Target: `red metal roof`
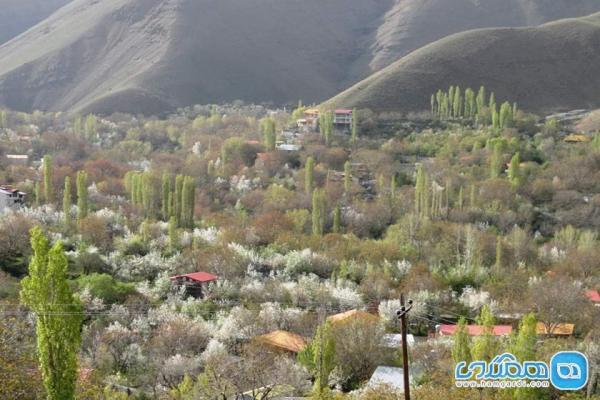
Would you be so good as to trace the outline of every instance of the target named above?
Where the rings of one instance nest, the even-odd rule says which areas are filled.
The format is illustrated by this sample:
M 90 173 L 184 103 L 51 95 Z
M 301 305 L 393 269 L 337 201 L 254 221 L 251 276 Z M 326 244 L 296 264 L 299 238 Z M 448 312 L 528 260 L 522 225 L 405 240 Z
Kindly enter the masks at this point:
M 335 112 L 337 114 L 352 114 L 353 110 L 351 109 L 336 109 Z
M 493 327 L 493 336 L 503 336 L 508 335 L 512 333 L 512 325 L 497 325 Z M 439 334 L 443 336 L 450 336 L 454 334 L 457 328 L 457 325 L 440 325 Z M 467 331 L 470 336 L 481 336 L 484 332 L 484 327 L 479 325 L 467 325 Z
M 600 303 L 600 293 L 596 290 L 588 290 L 585 292 L 585 296 L 590 300 L 595 303 Z
M 182 275 L 178 275 L 170 277 L 169 279 L 173 280 L 183 278 L 187 278 L 194 281 L 201 282 L 208 282 L 215 281 L 217 280 L 217 276 L 206 272 L 193 272 L 195 273 L 191 273 Z

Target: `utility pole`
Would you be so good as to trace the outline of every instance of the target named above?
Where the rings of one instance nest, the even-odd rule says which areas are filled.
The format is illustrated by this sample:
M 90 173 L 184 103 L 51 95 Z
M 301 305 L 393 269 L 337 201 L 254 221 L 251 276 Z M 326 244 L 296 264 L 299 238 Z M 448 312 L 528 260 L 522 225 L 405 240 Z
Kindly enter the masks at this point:
M 404 394 L 405 400 L 410 400 L 410 388 L 408 355 L 407 336 L 408 325 L 407 320 L 407 313 L 411 310 L 413 305 L 413 301 L 409 299 L 408 302 L 408 306 L 405 305 L 405 299 L 404 294 L 401 294 L 400 299 L 401 305 L 401 309 L 396 311 L 397 316 L 401 321 L 402 346 L 403 358 L 403 367 L 404 389 Z

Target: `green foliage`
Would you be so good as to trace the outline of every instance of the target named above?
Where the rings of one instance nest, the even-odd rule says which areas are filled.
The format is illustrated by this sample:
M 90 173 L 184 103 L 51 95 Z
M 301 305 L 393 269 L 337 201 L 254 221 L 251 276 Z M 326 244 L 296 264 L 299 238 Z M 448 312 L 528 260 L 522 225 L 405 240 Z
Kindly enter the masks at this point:
M 531 361 L 536 359 L 537 342 L 538 342 L 536 329 L 537 325 L 535 314 L 531 313 L 524 316 L 519 325 L 519 330 L 517 335 L 512 337 L 510 352 L 515 355 L 515 356 L 519 362 Z M 515 400 L 536 400 L 542 398 L 540 391 L 540 389 L 530 388 L 516 388 L 514 395 Z
M 93 274 L 81 276 L 76 281 L 79 290 L 87 289 L 93 297 L 102 299 L 105 303 L 110 304 L 124 301 L 128 295 L 135 293 L 135 288 L 133 284 L 129 284 L 116 281 L 111 275 L 94 273 Z
M 338 204 L 334 209 L 333 218 L 333 228 L 332 228 L 334 233 L 340 233 L 341 231 L 341 218 L 342 220 L 341 213 L 341 208 Z
M 326 199 L 324 191 L 321 189 L 317 189 L 313 192 L 312 201 L 312 233 L 315 235 L 322 236 L 325 230 L 326 216 Z
M 511 183 L 515 187 L 519 187 L 521 183 L 520 159 L 518 151 L 511 159 L 509 166 L 508 173 L 508 177 Z
M 305 177 L 304 186 L 306 194 L 311 194 L 314 186 L 314 167 L 315 163 L 313 158 L 312 157 L 308 157 L 306 161 L 305 168 Z
M 267 151 L 274 151 L 276 144 L 276 132 L 275 121 L 271 118 L 264 118 L 260 124 L 263 137 L 264 144 Z
M 71 198 L 72 193 L 71 192 L 71 179 L 68 175 L 65 179 L 63 194 L 63 209 L 64 219 L 63 221 L 66 229 L 69 229 L 72 223 L 71 218 L 71 211 L 70 213 L 72 203 Z
M 314 387 L 314 392 L 319 395 L 325 391 L 328 386 L 329 377 L 335 366 L 335 341 L 330 322 L 327 322 L 318 328 L 313 340 L 298 354 L 298 362 L 306 367 L 310 373 L 314 376 L 315 380 Z
M 29 274 L 22 282 L 21 301 L 36 314 L 37 320 L 36 331 L 38 340 L 37 345 L 40 367 L 46 392 L 49 400 L 68 400 L 74 398 L 75 386 L 77 374 L 77 355 L 81 341 L 82 307 L 76 301 L 67 282 L 66 276 L 67 266 L 67 261 L 62 245 L 59 241 L 51 248 L 41 229 L 37 227 L 31 230 L 31 243 L 34 253 L 29 268 Z
M 53 172 L 53 161 L 52 156 L 46 155 L 43 159 L 43 166 L 44 188 L 44 199 L 47 204 L 50 204 L 54 202 Z
M 77 218 L 79 222 L 86 217 L 88 213 L 88 196 L 87 173 L 84 171 L 79 171 L 77 174 L 77 194 L 78 202 L 77 200 L 78 211 Z
M 423 166 L 420 163 L 417 168 L 417 175 L 415 187 L 415 213 L 421 217 L 424 217 L 428 216 L 429 210 L 429 179 L 427 175 L 424 170 Z
M 350 161 L 346 161 L 344 165 L 344 190 L 347 195 L 350 191 L 351 187 L 352 177 L 351 165 Z
M 468 364 L 472 360 L 471 355 L 471 343 L 469 335 L 467 331 L 467 322 L 465 318 L 461 317 L 459 321 L 455 332 L 453 336 L 452 357 L 455 363 L 460 363 L 458 362 L 464 361 Z
M 354 108 L 352 112 L 352 117 L 351 138 L 351 142 L 353 146 L 355 146 L 358 139 L 359 133 L 359 119 L 358 112 L 356 108 Z M 432 94 L 432 108 L 433 110 L 434 102 L 433 104 L 434 98 Z
M 170 252 L 173 253 L 179 248 L 179 236 L 178 225 L 177 221 L 175 217 L 171 217 L 169 221 L 168 227 L 169 247 Z
M 498 344 L 493 333 L 493 329 L 495 324 L 495 320 L 489 306 L 484 305 L 476 322 L 483 327 L 483 331 L 481 335 L 478 336 L 474 339 L 471 353 L 474 360 L 491 361 L 497 354 Z

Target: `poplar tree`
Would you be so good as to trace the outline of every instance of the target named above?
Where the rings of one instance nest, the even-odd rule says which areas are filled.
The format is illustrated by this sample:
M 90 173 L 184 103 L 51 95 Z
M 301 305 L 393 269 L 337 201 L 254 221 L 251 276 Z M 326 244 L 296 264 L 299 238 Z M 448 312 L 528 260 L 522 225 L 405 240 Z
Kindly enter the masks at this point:
M 490 174 L 491 178 L 495 178 L 499 176 L 502 171 L 503 162 L 502 151 L 502 143 L 499 141 L 494 141 L 492 144 L 492 155 L 490 161 Z
M 470 88 L 465 89 L 465 100 L 464 113 L 465 117 L 469 118 L 473 118 L 476 113 L 476 108 L 477 108 L 474 91 Z
M 169 220 L 168 228 L 169 248 L 170 252 L 172 253 L 176 251 L 179 246 L 179 242 L 178 227 L 177 219 L 175 217 L 171 217 Z
M 186 176 L 184 178 L 181 203 L 182 204 L 181 215 L 181 226 L 188 228 L 192 228 L 194 223 L 195 192 L 195 182 L 192 177 Z
M 351 187 L 351 178 L 352 180 L 351 171 L 351 165 L 350 161 L 346 161 L 344 165 L 344 190 L 347 195 L 350 191 Z
M 509 102 L 505 102 L 501 105 L 500 109 L 499 118 L 499 127 L 502 129 L 511 127 L 513 124 L 512 106 Z
M 462 99 L 461 90 L 459 86 L 456 86 L 454 93 L 453 102 L 453 113 L 454 118 L 458 118 L 461 117 L 462 113 Z
M 333 217 L 333 232 L 336 233 L 340 233 L 341 231 L 341 208 L 338 203 L 335 208 L 334 210 Z
M 314 184 L 314 160 L 310 155 L 307 159 L 305 166 L 305 185 L 304 183 L 306 195 L 307 194 L 311 194 Z
M 267 151 L 271 151 L 275 149 L 276 145 L 276 132 L 275 121 L 271 118 L 264 118 L 261 122 L 261 129 L 262 131 L 264 144 Z
M 22 303 L 31 309 L 36 316 L 37 351 L 41 373 L 48 400 L 69 400 L 74 398 L 77 374 L 77 357 L 81 342 L 81 327 L 83 320 L 83 309 L 74 296 L 68 284 L 67 275 L 68 262 L 63 249 L 62 243 L 58 242 L 51 248 L 40 227 L 36 227 L 31 230 L 31 245 L 34 252 L 30 263 L 28 276 L 22 280 L 20 295 Z
M 174 205 L 173 213 L 178 225 L 179 225 L 181 218 L 182 202 L 182 198 L 184 179 L 183 175 L 177 175 L 175 181 Z
M 498 346 L 493 331 L 495 323 L 495 320 L 491 311 L 488 305 L 483 305 L 480 315 L 477 320 L 477 324 L 481 326 L 483 330 L 482 334 L 476 337 L 473 342 L 472 351 L 472 355 L 473 359 L 490 362 L 497 354 Z
M 511 352 L 516 357 L 519 362 L 531 361 L 536 359 L 537 345 L 537 321 L 535 316 L 532 312 L 523 317 L 519 325 L 518 335 L 512 337 Z M 515 400 L 535 400 L 541 397 L 540 396 L 539 389 L 531 388 L 516 388 L 514 395 Z
M 63 199 L 63 204 L 64 224 L 67 229 L 71 226 L 71 211 L 70 213 L 72 201 L 71 196 L 71 178 L 67 175 L 64 182 Z
M 41 188 L 39 182 L 36 181 L 34 184 L 34 189 L 35 203 L 36 207 L 37 207 L 41 206 L 42 202 L 42 195 Z
M 321 236 L 323 235 L 325 229 L 326 215 L 326 201 L 325 194 L 322 189 L 317 189 L 313 191 L 312 204 L 312 232 L 314 235 Z
M 161 207 L 162 217 L 164 221 L 168 220 L 170 216 L 169 205 L 169 197 L 172 189 L 171 186 L 171 182 L 172 180 L 170 175 L 165 172 L 162 177 L 162 182 L 161 203 Z
M 77 217 L 78 223 L 87 216 L 88 212 L 88 196 L 87 173 L 84 171 L 79 171 L 77 174 L 77 183 L 76 181 L 77 189 L 77 202 L 78 210 Z
M 95 115 L 91 114 L 89 114 L 86 118 L 85 125 L 84 130 L 85 128 L 85 135 L 87 139 L 92 139 L 96 136 L 97 128 L 97 119 Z
M 518 152 L 511 158 L 508 171 L 508 176 L 511 183 L 514 187 L 518 187 L 521 183 L 520 160 L 520 156 Z
M 391 178 L 390 185 L 390 199 L 393 200 L 395 199 L 396 195 L 397 185 L 397 181 L 396 174 L 393 174 Z
M 52 156 L 46 155 L 43 159 L 43 166 L 44 188 L 44 198 L 46 203 L 50 204 L 54 202 L 53 172 L 53 161 Z
M 471 362 L 471 349 L 470 338 L 467 329 L 467 322 L 465 318 L 461 317 L 458 322 L 455 332 L 453 336 L 452 357 L 455 363 L 458 363 L 463 361 L 467 363 Z
M 481 86 L 478 92 L 476 100 L 476 104 L 477 108 L 476 113 L 480 115 L 482 111 L 485 106 L 486 98 L 487 98 L 486 91 L 484 86 Z
M 359 120 L 358 113 L 356 108 L 354 108 L 352 112 L 352 123 L 351 138 L 351 142 L 353 146 L 355 146 L 358 138 L 359 132 L 358 133 L 359 127 L 358 128 Z M 432 111 L 433 109 L 433 104 L 432 106 Z M 433 95 L 432 98 L 433 100 Z
M 421 164 L 418 165 L 417 171 L 417 175 L 415 189 L 415 213 L 421 217 L 424 217 L 428 215 L 429 203 L 429 191 L 428 178 Z
M 319 398 L 321 398 L 322 393 L 327 390 L 330 375 L 333 371 L 335 367 L 335 340 L 332 331 L 331 323 L 328 322 L 318 327 L 317 331 L 311 342 L 298 354 L 298 362 L 307 368 L 307 370 L 315 377 L 314 386 L 314 394 Z

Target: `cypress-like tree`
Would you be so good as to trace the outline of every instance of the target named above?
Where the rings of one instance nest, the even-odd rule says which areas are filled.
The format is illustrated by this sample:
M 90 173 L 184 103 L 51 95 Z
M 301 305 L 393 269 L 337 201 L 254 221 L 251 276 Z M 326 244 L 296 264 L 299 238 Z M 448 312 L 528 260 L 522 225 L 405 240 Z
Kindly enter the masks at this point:
M 43 159 L 43 166 L 44 188 L 44 199 L 47 204 L 52 204 L 54 201 L 53 173 L 53 161 L 52 156 L 46 155 Z
M 350 192 L 352 179 L 351 170 L 351 165 L 350 161 L 346 161 L 344 165 L 344 190 L 347 195 Z
M 326 216 L 326 201 L 325 194 L 322 189 L 317 189 L 313 191 L 312 204 L 312 231 L 314 235 L 322 236 L 325 230 Z
M 512 107 L 510 103 L 509 102 L 505 102 L 501 105 L 500 109 L 499 118 L 499 127 L 502 129 L 512 127 L 513 123 Z
M 487 95 L 486 96 L 486 91 L 484 86 L 481 86 L 479 89 L 476 100 L 476 105 L 477 107 L 476 112 L 477 114 L 481 114 L 485 106 Z
M 298 354 L 298 362 L 306 367 L 309 372 L 315 377 L 314 386 L 314 393 L 317 398 L 321 398 L 322 393 L 327 389 L 330 375 L 335 367 L 335 340 L 332 331 L 331 323 L 327 322 L 318 328 L 313 340 Z
M 536 359 L 538 337 L 537 339 L 537 321 L 535 316 L 532 312 L 523 317 L 519 325 L 518 335 L 512 337 L 511 352 L 516 357 L 519 362 L 531 361 Z M 541 398 L 540 393 L 542 389 L 530 388 L 516 388 L 514 395 L 515 400 L 536 400 Z
M 341 208 L 339 204 L 336 206 L 334 210 L 333 217 L 333 228 L 332 228 L 334 233 L 340 233 L 341 231 Z
M 395 200 L 397 187 L 397 181 L 396 174 L 393 174 L 391 178 L 390 185 L 390 198 L 392 201 Z
M 71 198 L 72 195 L 71 190 L 71 178 L 67 175 L 64 182 L 63 199 L 63 205 L 64 223 L 66 230 L 70 227 L 72 222 L 70 209 L 71 210 L 72 199 Z
M 311 194 L 314 186 L 314 158 L 309 156 L 306 161 L 305 168 L 305 183 L 304 185 L 306 194 Z
M 415 213 L 421 217 L 427 216 L 429 211 L 429 189 L 428 178 L 421 164 L 419 164 L 417 168 L 417 175 L 415 189 Z
M 162 177 L 162 181 L 161 204 L 161 211 L 163 220 L 166 221 L 170 218 L 169 206 L 169 196 L 172 190 L 172 179 L 170 175 L 165 172 Z
M 491 361 L 497 354 L 498 344 L 493 333 L 493 329 L 495 324 L 495 320 L 491 311 L 488 305 L 484 305 L 478 318 L 477 323 L 483 327 L 483 333 L 475 338 L 472 348 L 472 356 L 474 360 Z
M 186 176 L 184 180 L 182 192 L 182 198 L 181 202 L 182 206 L 181 215 L 181 226 L 188 228 L 192 228 L 194 224 L 195 191 L 195 182 L 192 177 Z
M 169 221 L 168 228 L 169 245 L 169 249 L 171 253 L 175 252 L 179 247 L 179 240 L 178 225 L 177 221 L 175 217 L 171 217 Z
M 85 171 L 79 171 L 77 174 L 77 183 L 76 181 L 77 189 L 77 202 L 78 210 L 77 217 L 78 223 L 87 216 L 88 212 L 88 197 L 87 174 Z
M 77 357 L 81 342 L 81 326 L 83 319 L 83 309 L 74 296 L 68 284 L 67 275 L 67 259 L 64 253 L 62 243 L 58 242 L 50 249 L 48 241 L 39 227 L 34 227 L 31 232 L 31 243 L 33 250 L 33 256 L 29 265 L 29 275 L 21 281 L 21 301 L 35 313 L 37 321 L 36 325 L 37 347 L 40 369 L 48 400 L 69 400 L 74 398 L 77 373 Z
M 514 187 L 518 187 L 521 183 L 520 160 L 520 156 L 518 152 L 511 158 L 508 171 L 508 176 L 511 183 Z
M 351 142 L 353 146 L 355 146 L 357 142 L 359 133 L 359 118 L 358 113 L 356 108 L 354 108 L 352 112 L 352 123 L 351 138 Z M 432 104 L 432 108 L 433 110 L 433 106 Z
M 178 226 L 181 220 L 182 202 L 182 198 L 184 179 L 184 175 L 177 175 L 175 181 L 174 207 L 174 215 L 176 219 Z
M 276 145 L 276 132 L 275 121 L 271 118 L 264 118 L 261 122 L 261 129 L 262 131 L 264 144 L 267 151 L 271 151 L 275 149 Z
M 462 116 L 462 104 L 463 102 L 462 97 L 461 90 L 459 86 L 456 86 L 454 93 L 453 104 L 453 113 L 454 118 L 458 118 Z
M 471 348 L 470 339 L 469 335 L 467 331 L 467 323 L 465 318 L 461 317 L 458 322 L 456 330 L 453 336 L 452 357 L 455 363 L 458 363 L 463 361 L 468 364 L 471 360 Z
M 492 145 L 493 146 L 492 151 L 492 155 L 490 161 L 490 177 L 494 178 L 498 177 L 502 171 L 503 166 L 502 147 L 502 143 L 499 141 L 494 141 Z
M 35 202 L 35 206 L 37 207 L 41 206 L 42 202 L 42 194 L 39 182 L 36 181 L 34 184 L 34 190 Z

